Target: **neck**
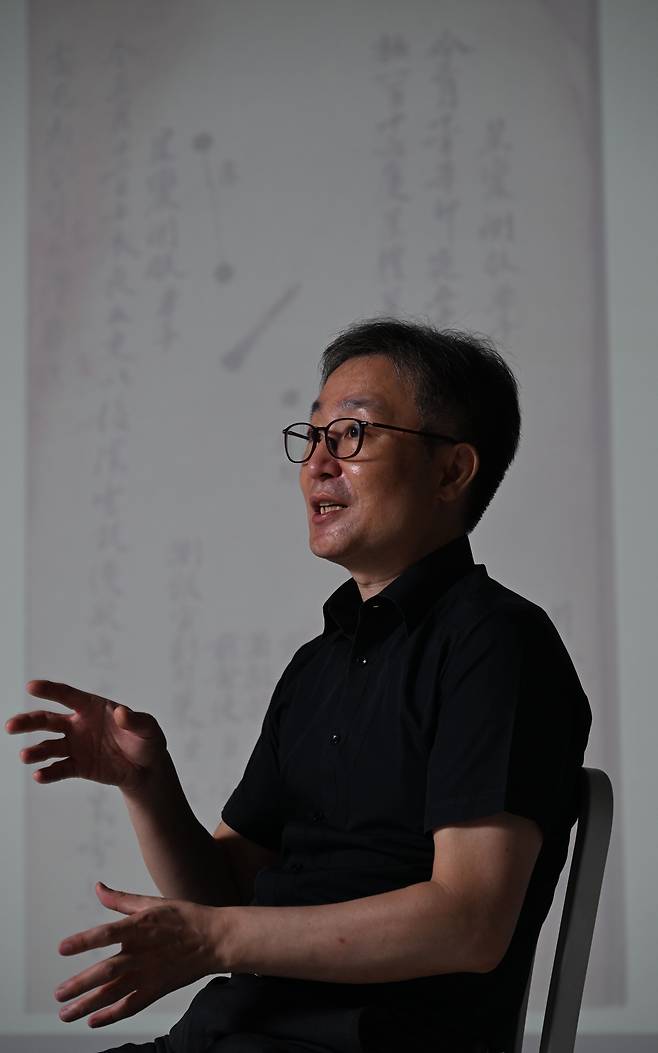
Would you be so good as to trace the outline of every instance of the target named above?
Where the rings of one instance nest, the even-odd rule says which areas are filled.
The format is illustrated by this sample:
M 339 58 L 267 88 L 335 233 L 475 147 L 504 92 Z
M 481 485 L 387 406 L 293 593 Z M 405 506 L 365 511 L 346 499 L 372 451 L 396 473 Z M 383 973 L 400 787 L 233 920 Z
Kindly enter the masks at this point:
M 443 547 L 460 536 L 461 532 L 456 532 L 441 539 L 434 538 L 425 545 L 418 548 L 414 553 L 388 561 L 377 568 L 359 569 L 351 570 L 352 576 L 357 585 L 363 601 L 367 600 L 380 592 L 412 565 L 431 552 Z

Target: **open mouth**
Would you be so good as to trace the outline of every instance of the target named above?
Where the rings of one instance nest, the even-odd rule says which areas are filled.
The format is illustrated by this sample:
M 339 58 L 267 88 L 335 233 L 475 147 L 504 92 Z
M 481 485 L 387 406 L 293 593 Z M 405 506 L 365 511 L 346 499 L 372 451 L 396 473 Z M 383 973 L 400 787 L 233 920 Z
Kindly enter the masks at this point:
M 312 520 L 314 523 L 325 522 L 337 515 L 344 510 L 346 506 L 337 502 L 320 499 L 312 500 L 312 511 L 313 509 Z

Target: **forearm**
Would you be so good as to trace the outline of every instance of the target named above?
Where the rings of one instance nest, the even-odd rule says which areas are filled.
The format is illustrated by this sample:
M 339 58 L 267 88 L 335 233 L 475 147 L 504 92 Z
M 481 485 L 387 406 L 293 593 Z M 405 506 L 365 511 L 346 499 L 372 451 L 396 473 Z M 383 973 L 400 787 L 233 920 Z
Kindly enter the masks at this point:
M 432 880 L 382 894 L 336 904 L 296 907 L 238 907 L 216 913 L 220 971 L 248 972 L 320 981 L 351 983 L 390 982 L 442 973 L 487 971 L 495 965 L 485 951 L 487 940 L 482 924 L 473 913 L 465 911 L 446 888 Z
M 224 847 L 203 826 L 195 816 L 184 793 L 170 755 L 166 752 L 160 765 L 149 772 L 138 789 L 123 794 L 145 863 L 162 896 L 217 906 L 242 903 L 230 870 Z

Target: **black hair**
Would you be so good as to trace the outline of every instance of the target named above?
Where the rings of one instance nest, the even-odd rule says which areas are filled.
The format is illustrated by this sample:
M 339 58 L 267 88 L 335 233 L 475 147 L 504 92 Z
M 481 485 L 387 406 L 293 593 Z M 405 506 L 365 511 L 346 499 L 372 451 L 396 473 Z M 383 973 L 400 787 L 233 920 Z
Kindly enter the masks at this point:
M 341 332 L 324 351 L 320 364 L 322 385 L 341 364 L 354 357 L 382 355 L 392 362 L 399 376 L 410 384 L 421 420 L 421 430 L 445 432 L 476 447 L 480 461 L 479 469 L 466 494 L 464 527 L 467 533 L 473 529 L 488 506 L 516 453 L 520 434 L 520 413 L 517 381 L 512 371 L 488 338 L 459 330 L 439 330 L 430 325 L 391 317 L 377 317 L 356 322 Z

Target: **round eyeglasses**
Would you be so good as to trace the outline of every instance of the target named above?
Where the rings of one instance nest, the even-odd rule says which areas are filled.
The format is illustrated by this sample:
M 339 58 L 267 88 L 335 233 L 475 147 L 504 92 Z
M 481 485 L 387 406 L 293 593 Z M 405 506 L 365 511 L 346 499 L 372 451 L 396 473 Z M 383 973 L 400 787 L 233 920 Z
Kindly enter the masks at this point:
M 363 445 L 366 428 L 378 428 L 412 434 L 444 442 L 455 444 L 462 441 L 454 437 L 354 418 L 341 418 L 331 421 L 327 426 L 315 426 L 306 422 L 295 423 L 282 430 L 287 458 L 294 463 L 304 463 L 311 458 L 323 434 L 328 454 L 337 459 L 350 459 L 358 455 Z

